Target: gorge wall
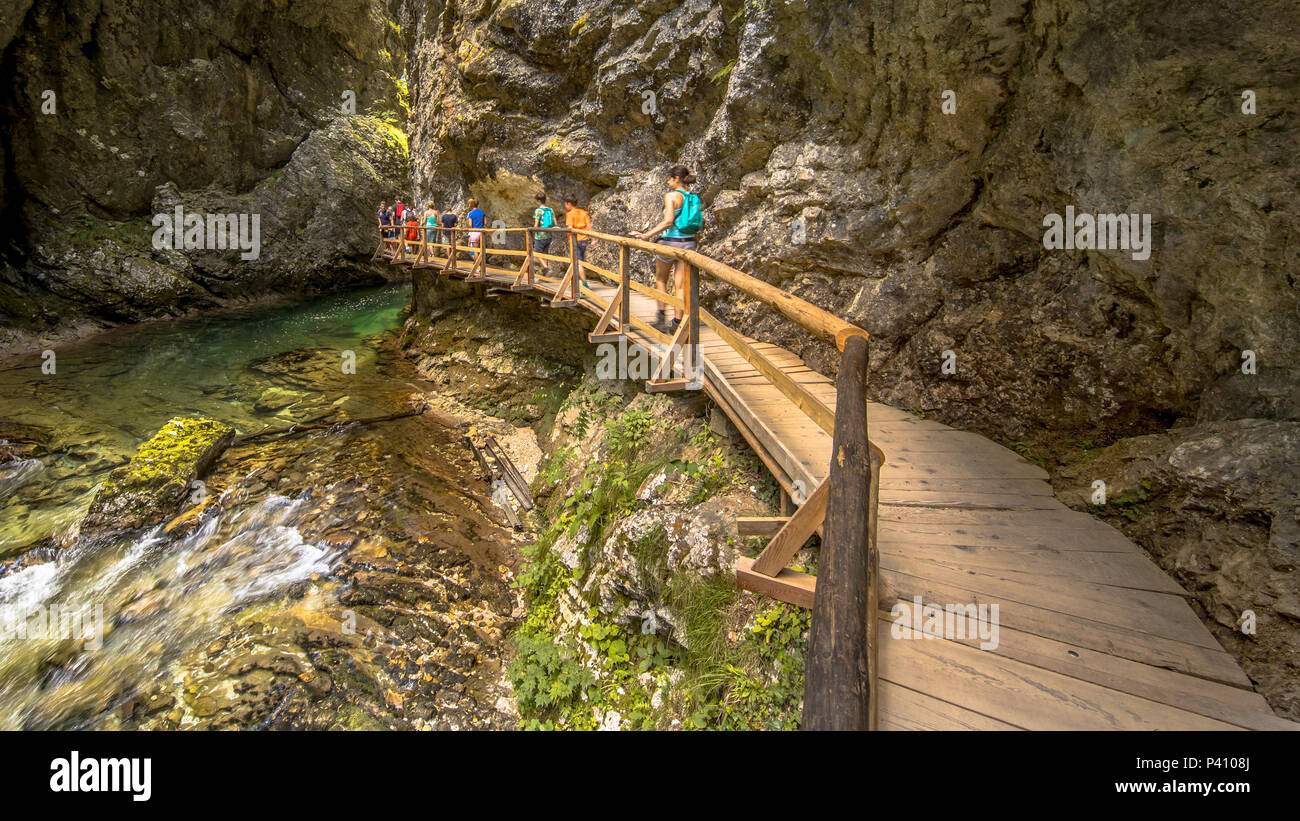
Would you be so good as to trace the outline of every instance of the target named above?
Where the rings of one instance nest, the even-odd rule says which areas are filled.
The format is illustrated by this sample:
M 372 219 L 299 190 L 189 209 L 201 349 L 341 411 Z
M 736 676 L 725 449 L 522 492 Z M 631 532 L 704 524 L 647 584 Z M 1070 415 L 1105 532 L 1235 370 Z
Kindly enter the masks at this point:
M 379 198 L 393 198 L 408 176 L 400 34 L 382 0 L 329 0 L 305 5 L 272 0 L 134 3 L 121 0 L 21 0 L 0 11 L 0 52 L 5 78 L 0 90 L 0 157 L 3 161 L 0 286 L 0 344 L 79 321 L 128 321 L 170 315 L 272 292 L 296 292 L 381 279 L 366 259 L 373 250 L 372 213 Z M 155 249 L 153 215 L 174 213 L 178 205 L 189 213 L 260 215 L 260 254 L 244 260 L 239 251 Z M 355 95 L 355 116 L 344 116 L 345 91 Z
M 1296 90 L 1300 56 L 1295 2 L 1216 3 L 1088 0 L 815 3 L 810 0 L 646 1 L 407 0 L 399 8 L 412 71 L 411 165 L 416 191 L 446 209 L 476 195 L 492 217 L 517 225 L 529 217 L 538 190 L 587 201 L 596 229 L 619 233 L 649 226 L 662 206 L 663 170 L 680 161 L 695 169 L 707 211 L 700 249 L 857 323 L 872 334 L 871 397 L 989 435 L 1051 465 L 1064 498 L 1113 518 L 1182 581 L 1276 706 L 1299 710 L 1298 669 L 1300 501 L 1291 468 L 1300 454 L 1300 292 L 1297 288 Z M 1153 234 L 1149 259 L 1124 250 L 1047 250 L 1044 217 L 1077 212 L 1150 214 Z M 761 305 L 705 283 L 705 307 L 748 333 L 794 350 L 825 374 L 835 372 L 835 353 Z M 1259 636 L 1245 637 L 1235 628 L 1246 609 L 1260 617 Z M 1092 481 L 1110 482 L 1112 501 L 1091 506 Z M 956 372 L 943 373 L 944 351 L 951 351 Z M 593 259 L 613 259 L 597 242 Z M 636 259 L 643 281 L 650 262 Z
M 445 210 L 477 195 L 493 220 L 525 222 L 537 190 L 580 196 L 602 231 L 643 229 L 660 209 L 663 170 L 679 161 L 694 167 L 707 210 L 700 249 L 853 321 L 872 333 L 871 397 L 989 435 L 1049 464 L 1063 498 L 1113 518 L 1184 584 L 1276 707 L 1300 716 L 1300 493 L 1300 294 L 1296 281 L 1299 172 L 1295 160 L 1300 53 L 1296 0 L 1260 0 L 1232 7 L 1210 0 L 916 0 L 815 3 L 811 0 L 451 0 L 156 0 L 18 0 L 0 9 L 0 350 L 77 322 L 119 322 L 166 316 L 268 293 L 330 288 L 384 277 L 369 257 L 375 201 L 412 190 Z M 151 217 L 176 209 L 261 215 L 261 255 L 153 248 Z M 1121 250 L 1046 250 L 1043 219 L 1072 207 L 1081 212 L 1150 214 L 1154 233 L 1149 259 Z M 834 374 L 836 353 L 758 304 L 706 283 L 705 307 L 745 332 L 796 351 L 819 371 Z M 1235 629 L 1244 610 L 1258 614 L 1257 636 Z M 1093 481 L 1107 482 L 1111 501 L 1090 505 Z M 340 112 L 346 91 L 356 93 L 356 116 Z M 609 263 L 610 250 L 595 245 L 592 259 Z

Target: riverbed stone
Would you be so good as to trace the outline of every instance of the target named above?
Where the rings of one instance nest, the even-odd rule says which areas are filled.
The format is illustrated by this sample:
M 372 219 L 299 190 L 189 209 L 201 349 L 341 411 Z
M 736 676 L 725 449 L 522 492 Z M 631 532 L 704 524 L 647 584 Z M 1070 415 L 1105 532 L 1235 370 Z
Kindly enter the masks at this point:
M 100 535 L 110 531 L 134 529 L 158 523 L 173 515 L 181 501 L 192 491 L 192 483 L 206 474 L 216 459 L 234 439 L 234 429 L 216 420 L 177 417 L 171 420 L 141 446 L 128 464 L 112 472 L 98 491 L 81 526 L 81 533 Z

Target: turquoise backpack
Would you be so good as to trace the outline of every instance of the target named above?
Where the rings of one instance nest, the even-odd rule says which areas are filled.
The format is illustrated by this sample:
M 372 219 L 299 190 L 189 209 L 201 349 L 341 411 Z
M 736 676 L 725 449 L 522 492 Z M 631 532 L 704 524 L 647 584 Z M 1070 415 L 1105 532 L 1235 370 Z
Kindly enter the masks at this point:
M 697 195 L 681 189 L 677 189 L 683 196 L 683 203 L 677 215 L 673 225 L 674 229 L 681 235 L 691 236 L 697 233 L 702 225 L 702 208 L 700 199 Z
M 542 214 L 539 221 L 539 228 L 545 228 L 554 227 L 555 225 L 554 214 L 552 208 L 548 206 L 542 206 Z

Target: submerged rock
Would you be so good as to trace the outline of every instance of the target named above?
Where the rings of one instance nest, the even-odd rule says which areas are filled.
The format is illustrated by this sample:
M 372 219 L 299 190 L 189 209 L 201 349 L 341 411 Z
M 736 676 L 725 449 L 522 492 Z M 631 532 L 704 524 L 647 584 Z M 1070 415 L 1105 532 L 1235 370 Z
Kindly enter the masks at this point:
M 187 419 L 178 417 L 171 420 L 151 438 L 142 445 L 128 464 L 113 471 L 98 491 L 80 528 L 83 534 L 133 529 L 160 522 L 174 514 L 177 506 L 190 491 L 193 482 L 206 474 L 217 458 L 233 440 L 234 428 L 211 419 Z

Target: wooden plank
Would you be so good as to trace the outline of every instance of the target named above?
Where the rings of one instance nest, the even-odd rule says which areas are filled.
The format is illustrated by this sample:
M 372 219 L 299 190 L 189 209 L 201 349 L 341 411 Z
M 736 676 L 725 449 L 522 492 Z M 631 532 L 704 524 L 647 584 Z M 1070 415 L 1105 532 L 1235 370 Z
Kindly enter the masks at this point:
M 784 440 L 774 434 L 768 425 L 768 421 L 748 408 L 744 399 L 713 368 L 713 364 L 706 359 L 704 363 L 706 377 L 734 413 L 733 420 L 741 420 L 763 446 L 763 450 L 790 476 L 792 481 L 803 481 L 805 488 L 814 487 L 824 476 L 829 464 L 830 437 L 819 430 L 820 436 L 824 439 L 827 456 L 825 462 L 815 466 L 806 460 L 791 453 Z
M 963 587 L 978 595 L 981 601 L 1013 601 L 1060 613 L 1093 620 L 1135 631 L 1213 649 L 1220 648 L 1217 642 L 1180 596 L 1101 585 L 1086 582 L 983 567 L 962 567 L 959 562 L 914 559 L 891 551 L 881 554 L 882 575 L 896 572 Z
M 889 681 L 879 681 L 880 702 L 879 707 L 880 728 L 899 730 L 991 730 L 1008 731 L 1022 729 L 1012 724 L 994 719 Z
M 907 543 L 890 540 L 880 546 L 882 551 L 923 561 L 933 561 L 970 569 L 985 568 L 995 570 L 1072 579 L 1097 584 L 1187 596 L 1186 591 L 1144 556 L 1135 553 L 1109 553 L 1044 549 L 1028 549 L 1010 550 L 1000 547 L 943 544 Z
M 912 459 L 895 455 L 887 439 L 877 438 L 873 432 L 871 439 L 884 451 L 887 460 L 882 473 L 882 479 L 887 476 L 891 477 L 919 479 L 924 478 L 969 479 L 1049 479 L 1046 471 L 1026 461 L 1018 463 L 1001 460 L 962 458 L 957 454 L 950 454 L 953 458 L 946 462 L 939 458 L 928 460 L 924 463 L 918 463 Z
M 834 430 L 834 413 L 823 404 L 818 398 L 804 390 L 802 386 L 790 379 L 781 371 L 779 362 L 768 358 L 763 352 L 749 345 L 737 334 L 719 322 L 701 308 L 699 314 L 721 338 L 738 351 L 756 369 L 765 375 L 780 392 L 817 423 L 828 434 Z
M 793 481 L 786 471 L 766 449 L 758 438 L 740 416 L 729 407 L 726 400 L 708 379 L 706 370 L 705 392 L 727 415 L 782 488 L 782 499 L 793 487 Z
M 1064 529 L 1102 541 L 1122 540 L 1126 545 L 1133 546 L 1122 533 L 1108 525 L 1085 514 L 1068 508 L 1044 510 L 1010 511 L 988 510 L 966 510 L 920 506 L 895 505 L 892 501 L 882 500 L 880 507 L 882 520 L 900 521 L 917 524 L 925 523 L 955 526 L 978 525 L 994 525 L 1007 528 L 1032 531 L 1051 528 Z
M 989 652 L 1126 693 L 1136 695 L 1250 729 L 1295 729 L 1300 726 L 1275 716 L 1262 696 L 1252 691 L 1133 661 L 1083 647 L 1037 636 L 1000 625 L 998 646 Z M 971 646 L 978 646 L 980 642 L 974 621 L 966 619 L 965 639 L 949 639 Z M 882 608 L 880 621 L 892 623 L 893 617 Z M 907 607 L 911 602 L 900 602 Z
M 889 650 L 881 653 L 881 678 L 993 718 L 1037 730 L 1235 730 L 1234 725 L 1039 668 L 943 639 L 923 637 L 919 632 L 903 629 L 910 639 L 891 639 L 888 633 L 896 627 L 881 620 L 881 645 Z
M 1214 650 L 1191 644 L 1009 600 L 998 600 L 1001 623 L 1022 631 L 1159 667 L 1163 667 L 1238 686 L 1251 687 L 1250 681 L 1222 648 Z M 934 580 L 881 569 L 881 601 L 891 597 L 908 601 L 919 595 L 924 602 L 956 603 L 993 603 L 990 599 L 966 588 Z
M 747 557 L 741 557 L 736 560 L 735 570 L 738 587 L 807 609 L 813 608 L 816 582 L 816 577 L 811 575 L 784 568 L 774 577 L 752 571 L 754 560 Z
M 1132 554 L 1136 547 L 1116 532 L 1112 534 L 1093 528 L 1082 529 L 1075 527 L 1029 527 L 994 524 L 898 521 L 887 517 L 888 512 L 882 508 L 879 530 L 880 538 L 899 543 L 944 544 L 959 546 L 990 546 L 1013 554 L 1020 551 L 1044 549 L 1108 554 Z
M 881 493 L 881 503 L 897 506 L 911 506 L 974 509 L 1009 510 L 1049 510 L 1068 509 L 1052 496 L 1025 494 L 1008 494 L 973 492 L 937 492 L 904 488 L 886 484 Z M 971 484 L 977 485 L 982 480 L 972 480 Z
M 1053 496 L 1052 487 L 1046 482 L 1038 479 L 997 479 L 969 480 L 938 478 L 907 478 L 894 475 L 888 476 L 881 475 L 882 492 L 886 490 L 893 492 L 922 491 L 943 492 L 966 492 L 1031 495 L 1038 496 Z
M 773 536 L 789 521 L 789 517 L 737 517 L 736 522 L 738 536 Z

